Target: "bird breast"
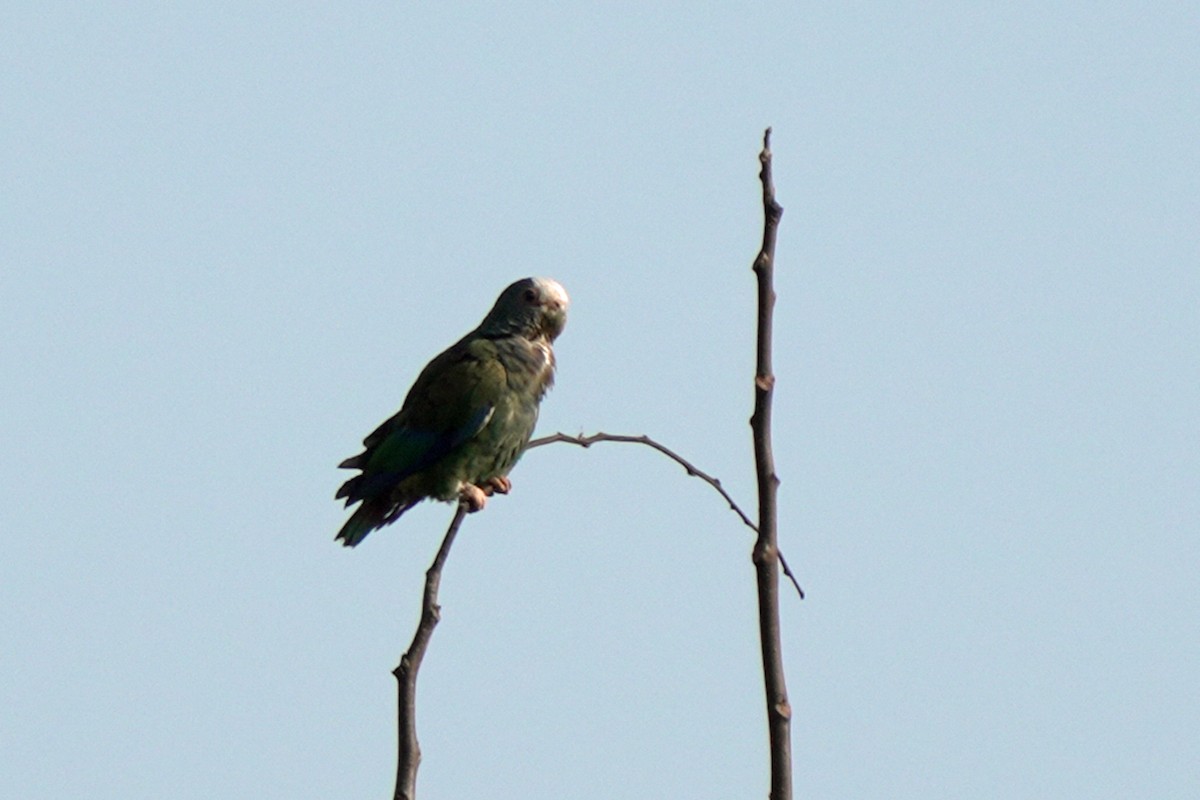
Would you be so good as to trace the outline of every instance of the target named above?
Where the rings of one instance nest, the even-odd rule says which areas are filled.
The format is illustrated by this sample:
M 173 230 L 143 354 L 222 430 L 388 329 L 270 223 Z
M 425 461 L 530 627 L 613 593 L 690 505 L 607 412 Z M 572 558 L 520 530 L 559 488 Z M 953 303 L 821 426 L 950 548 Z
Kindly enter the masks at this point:
M 548 342 L 540 338 L 531 341 L 526 339 L 516 339 L 511 341 L 511 346 L 501 350 L 501 361 L 505 365 L 509 387 L 514 390 L 531 392 L 539 399 L 553 383 L 555 363 L 553 351 Z

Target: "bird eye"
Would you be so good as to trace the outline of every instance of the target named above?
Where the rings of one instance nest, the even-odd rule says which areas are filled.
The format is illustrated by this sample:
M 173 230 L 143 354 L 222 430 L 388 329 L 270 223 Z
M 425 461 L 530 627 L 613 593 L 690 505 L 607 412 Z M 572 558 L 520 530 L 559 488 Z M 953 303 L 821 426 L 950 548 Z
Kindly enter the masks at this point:
M 530 288 L 525 290 L 523 294 L 523 298 L 526 302 L 531 303 L 535 302 L 537 298 L 537 294 L 534 289 Z

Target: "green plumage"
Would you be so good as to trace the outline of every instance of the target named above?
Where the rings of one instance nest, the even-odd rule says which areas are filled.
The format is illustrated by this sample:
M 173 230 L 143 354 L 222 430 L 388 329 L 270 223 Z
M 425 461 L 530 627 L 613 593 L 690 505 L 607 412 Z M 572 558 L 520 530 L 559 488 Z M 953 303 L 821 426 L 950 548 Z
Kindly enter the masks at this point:
M 483 495 L 508 490 L 507 474 L 519 459 L 536 426 L 540 401 L 553 382 L 555 364 L 552 343 L 564 327 L 569 299 L 559 283 L 543 278 L 526 278 L 507 287 L 480 326 L 433 359 L 418 376 L 399 411 L 364 440 L 365 451 L 339 464 L 362 472 L 344 483 L 335 496 L 346 499 L 346 506 L 361 503 L 336 537 L 349 547 L 358 544 L 369 532 L 392 522 L 412 506 L 427 498 L 450 501 L 462 498 L 473 511 L 483 506 Z

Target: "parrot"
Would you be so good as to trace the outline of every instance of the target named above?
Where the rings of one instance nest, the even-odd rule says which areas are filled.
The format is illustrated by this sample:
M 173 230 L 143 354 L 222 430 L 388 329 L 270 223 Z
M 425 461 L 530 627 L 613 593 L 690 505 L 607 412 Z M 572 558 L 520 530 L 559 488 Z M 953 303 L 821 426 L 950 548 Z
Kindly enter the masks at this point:
M 419 374 L 398 411 L 363 440 L 364 451 L 341 462 L 338 467 L 361 471 L 341 486 L 334 499 L 345 498 L 345 507 L 360 503 L 335 538 L 348 547 L 355 547 L 372 531 L 396 521 L 405 512 L 425 499 L 463 503 L 469 513 L 481 510 L 491 494 L 508 494 L 512 484 L 507 476 L 521 456 L 535 428 L 541 400 L 554 383 L 556 363 L 552 344 L 565 328 L 569 297 L 561 284 L 550 278 L 532 277 L 516 281 L 504 289 L 479 326 L 431 360 Z

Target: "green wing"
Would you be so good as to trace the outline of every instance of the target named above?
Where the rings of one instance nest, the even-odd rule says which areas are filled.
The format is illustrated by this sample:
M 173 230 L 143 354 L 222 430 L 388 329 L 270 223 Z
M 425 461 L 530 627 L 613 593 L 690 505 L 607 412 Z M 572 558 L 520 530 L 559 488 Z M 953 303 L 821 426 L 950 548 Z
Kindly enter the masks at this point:
M 489 421 L 506 387 L 506 371 L 496 356 L 495 345 L 488 339 L 464 339 L 437 357 L 422 371 L 398 413 L 384 423 L 364 440 L 365 451 L 343 462 L 340 467 L 362 469 L 362 474 L 347 481 L 336 495 L 347 499 L 347 504 L 388 495 L 402 481 L 434 465 L 475 436 Z

